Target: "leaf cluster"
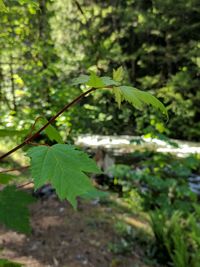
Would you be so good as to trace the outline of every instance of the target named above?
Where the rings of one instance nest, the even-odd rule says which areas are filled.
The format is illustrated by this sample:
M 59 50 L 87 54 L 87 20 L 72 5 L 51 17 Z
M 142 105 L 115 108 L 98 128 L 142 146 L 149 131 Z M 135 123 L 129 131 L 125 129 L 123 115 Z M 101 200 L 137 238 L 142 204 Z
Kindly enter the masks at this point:
M 145 105 L 150 105 L 155 108 L 159 110 L 168 117 L 168 114 L 166 109 L 164 106 L 158 99 L 148 92 L 145 92 L 131 86 L 126 86 L 122 85 L 124 72 L 122 67 L 117 68 L 119 69 L 113 70 L 113 77 L 98 77 L 95 73 L 91 73 L 91 75 L 82 75 L 79 77 L 73 80 L 73 85 L 76 85 L 83 84 L 90 87 L 99 88 L 107 88 L 107 87 L 111 89 L 114 95 L 116 101 L 119 107 L 120 108 L 122 101 L 126 101 L 133 105 L 136 108 L 142 110 L 142 107 L 143 109 Z

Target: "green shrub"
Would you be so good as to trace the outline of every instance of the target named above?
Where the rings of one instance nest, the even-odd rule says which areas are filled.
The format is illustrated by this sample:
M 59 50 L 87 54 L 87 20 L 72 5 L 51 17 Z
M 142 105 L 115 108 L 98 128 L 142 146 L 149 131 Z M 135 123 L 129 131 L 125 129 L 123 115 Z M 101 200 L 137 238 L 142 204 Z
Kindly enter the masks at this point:
M 133 158 L 133 165 L 131 166 L 120 164 L 115 165 L 110 168 L 110 171 L 113 175 L 115 183 L 121 185 L 123 189 L 123 195 L 126 197 L 130 197 L 130 201 L 135 202 L 138 198 L 129 193 L 136 189 L 140 199 L 140 203 L 146 211 L 151 210 L 160 209 L 160 208 L 164 209 L 170 213 L 174 210 L 180 210 L 185 213 L 194 211 L 193 204 L 197 202 L 197 195 L 190 190 L 188 180 L 189 176 L 195 171 L 198 171 L 199 167 L 199 159 L 195 156 L 190 156 L 184 159 L 179 159 L 169 154 L 166 155 L 158 153 L 154 153 L 139 157 L 137 151 L 136 156 L 136 162 Z
M 152 212 L 150 216 L 151 220 L 151 226 L 155 239 L 154 247 L 155 251 L 155 256 L 160 262 L 177 267 L 199 267 L 200 265 L 199 259 L 200 247 L 200 228 L 197 220 L 193 214 L 190 215 L 188 219 L 184 219 L 181 212 L 175 211 L 172 216 L 168 217 L 165 212 L 161 210 L 157 210 Z

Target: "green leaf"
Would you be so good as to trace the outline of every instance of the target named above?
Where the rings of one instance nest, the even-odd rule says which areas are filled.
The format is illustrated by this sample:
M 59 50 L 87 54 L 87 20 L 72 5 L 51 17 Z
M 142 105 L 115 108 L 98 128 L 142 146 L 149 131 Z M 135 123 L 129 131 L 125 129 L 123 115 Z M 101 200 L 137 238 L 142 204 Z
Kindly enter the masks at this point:
M 96 75 L 96 74 L 92 72 L 90 76 L 89 80 L 86 84 L 91 87 L 97 88 L 102 87 L 106 86 L 105 85 L 101 79 L 101 78 Z
M 109 77 L 105 76 L 101 77 L 101 79 L 104 84 L 104 86 L 119 85 L 119 83 L 113 80 Z
M 86 84 L 92 87 L 96 87 L 94 88 L 101 87 L 115 85 L 119 85 L 119 83 L 113 80 L 109 77 L 105 76 L 101 77 L 99 77 L 94 73 L 92 73 L 91 76 L 85 75 L 81 75 L 80 77 L 73 79 L 72 84 L 75 85 L 82 84 Z
M 79 77 L 72 80 L 72 85 L 86 84 L 89 80 L 90 76 L 86 75 L 80 75 Z
M 138 109 L 142 109 L 144 104 L 138 96 L 137 93 L 136 89 L 132 87 L 128 86 L 122 86 L 118 88 L 120 89 L 120 90 L 124 100 L 128 101 L 130 103 L 135 107 Z
M 31 232 L 31 228 L 29 222 L 29 211 L 27 207 L 30 204 L 34 202 L 34 198 L 30 195 L 22 191 L 18 191 L 15 186 L 7 186 L 1 191 L 0 192 L 0 222 L 2 223 L 10 229 L 16 230 L 16 231 L 28 234 L 29 233 Z
M 6 259 L 0 259 L 0 267 L 21 267 L 24 265 L 14 262 L 12 262 Z
M 57 128 L 53 127 L 50 123 L 50 125 L 46 127 L 44 131 L 48 137 L 51 141 L 56 141 L 58 143 L 64 144 L 62 143 L 64 143 L 60 134 L 56 129 Z M 49 121 L 46 118 L 42 117 L 41 118 L 41 119 L 44 123 L 45 124 Z
M 121 86 L 120 88 L 123 98 L 130 103 L 135 107 L 139 109 L 142 109 L 144 105 L 145 104 L 152 105 L 153 107 L 158 109 L 168 117 L 167 111 L 165 107 L 157 98 L 150 94 L 150 93 L 139 90 L 133 87 L 127 86 Z
M 119 87 L 113 87 L 113 90 L 114 96 L 119 108 L 121 107 L 121 103 L 124 99 L 124 98 L 121 91 Z
M 15 178 L 16 178 L 16 176 L 5 173 L 0 173 L 0 184 L 8 184 L 10 181 L 11 180 Z
M 116 82 L 121 82 L 123 79 L 124 74 L 124 70 L 123 70 L 122 66 L 120 67 L 116 70 L 113 70 L 113 80 L 118 81 Z
M 93 190 L 92 184 L 88 177 L 85 173 L 101 173 L 97 166 L 95 162 L 85 153 L 81 151 L 76 149 L 74 146 L 61 144 L 57 144 L 50 147 L 42 146 L 36 147 L 29 149 L 27 154 L 31 159 L 31 167 L 32 175 L 35 181 L 35 185 L 36 189 L 49 181 L 55 189 L 60 199 L 66 199 L 76 208 L 76 197 L 84 194 Z
M 49 125 L 41 132 L 44 132 L 51 141 L 56 141 L 58 143 L 64 144 L 62 143 L 64 143 L 62 138 L 60 134 L 55 127 L 50 124 L 51 125 Z M 37 118 L 35 122 L 35 126 L 37 123 L 41 127 L 49 121 L 44 117 L 41 116 Z

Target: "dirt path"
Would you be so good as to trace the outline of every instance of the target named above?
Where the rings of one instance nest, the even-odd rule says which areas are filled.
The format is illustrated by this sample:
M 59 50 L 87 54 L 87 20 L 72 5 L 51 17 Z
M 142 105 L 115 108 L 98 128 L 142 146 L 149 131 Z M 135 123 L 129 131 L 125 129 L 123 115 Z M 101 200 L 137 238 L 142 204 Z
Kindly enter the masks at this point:
M 112 208 L 92 202 L 80 202 L 78 211 L 74 211 L 67 203 L 58 201 L 54 196 L 47 200 L 40 200 L 31 207 L 31 214 L 33 231 L 29 237 L 9 231 L 2 227 L 0 229 L 0 258 L 5 258 L 22 263 L 28 267 L 80 267 L 84 266 L 91 267 L 140 267 L 144 266 L 135 255 L 131 256 L 124 255 L 115 255 L 109 251 L 108 246 L 109 242 L 116 241 L 117 237 L 113 229 L 113 225 L 116 221 L 115 212 Z

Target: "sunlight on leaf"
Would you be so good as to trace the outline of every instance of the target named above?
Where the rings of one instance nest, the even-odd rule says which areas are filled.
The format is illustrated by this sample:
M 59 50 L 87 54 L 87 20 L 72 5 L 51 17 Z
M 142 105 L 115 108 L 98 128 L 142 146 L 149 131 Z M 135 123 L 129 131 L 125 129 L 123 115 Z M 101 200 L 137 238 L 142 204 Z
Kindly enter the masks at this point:
M 101 79 L 101 78 L 96 75 L 96 74 L 92 72 L 88 82 L 87 83 L 88 86 L 96 88 L 102 87 L 106 86 L 105 85 Z
M 123 79 L 124 73 L 124 69 L 123 71 L 122 65 L 121 67 L 117 68 L 119 69 L 113 70 L 113 80 L 118 81 L 116 82 L 121 82 Z
M 113 91 L 115 99 L 116 103 L 117 102 L 119 109 L 121 107 L 121 103 L 124 99 L 124 98 L 121 91 L 119 87 L 113 87 Z
M 118 85 L 119 85 L 119 83 L 113 80 L 109 77 L 105 76 L 101 77 L 101 79 L 105 86 Z
M 168 115 L 167 111 L 165 107 L 157 98 L 150 94 L 150 93 L 139 90 L 133 87 L 127 86 L 121 86 L 120 89 L 125 100 L 132 104 L 135 107 L 139 109 L 142 109 L 144 105 L 145 104 L 153 106 L 153 107 L 158 109 L 164 114 L 168 117 Z

